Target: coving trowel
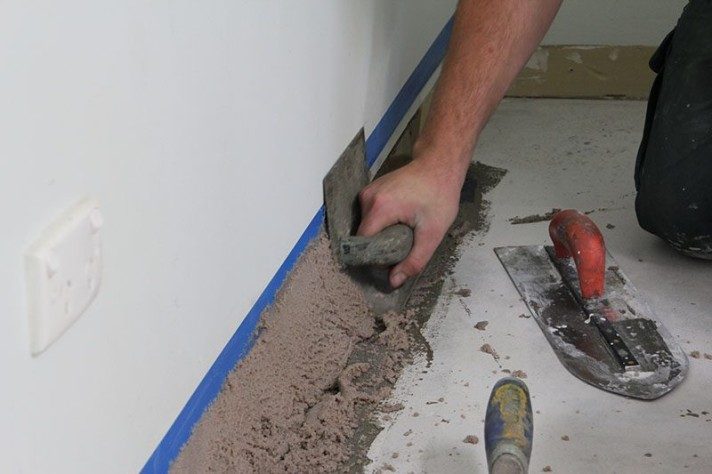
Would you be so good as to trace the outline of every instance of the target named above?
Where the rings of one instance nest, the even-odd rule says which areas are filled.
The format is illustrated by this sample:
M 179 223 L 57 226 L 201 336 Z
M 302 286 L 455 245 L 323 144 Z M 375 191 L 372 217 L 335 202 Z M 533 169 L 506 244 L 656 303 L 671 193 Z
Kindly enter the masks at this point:
M 634 398 L 652 400 L 666 394 L 683 381 L 688 369 L 688 359 L 676 341 L 659 321 L 611 256 L 606 251 L 602 234 L 589 217 L 574 210 L 564 210 L 554 215 L 548 228 L 554 246 L 501 247 L 494 250 L 562 364 L 576 377 L 600 389 Z
M 370 182 L 365 153 L 365 136 L 362 128 L 325 177 L 323 183 L 327 228 L 333 252 L 339 262 L 363 290 L 367 302 L 375 314 L 403 310 L 416 279 L 412 278 L 408 280 L 398 289 L 394 289 L 390 286 L 388 278 L 389 267 L 403 260 L 409 253 L 413 243 L 413 231 L 409 226 L 401 224 L 392 225 L 375 236 L 367 237 L 354 235 L 361 218 L 358 194 Z

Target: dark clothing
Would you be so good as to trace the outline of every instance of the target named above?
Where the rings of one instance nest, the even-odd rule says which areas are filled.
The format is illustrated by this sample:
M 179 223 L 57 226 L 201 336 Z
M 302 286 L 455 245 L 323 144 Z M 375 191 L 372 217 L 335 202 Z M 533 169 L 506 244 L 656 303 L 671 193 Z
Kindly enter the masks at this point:
M 690 0 L 674 30 L 667 36 L 651 59 L 650 66 L 657 74 L 650 95 L 643 138 L 637 157 L 635 176 L 637 193 L 636 212 L 642 228 L 662 238 L 675 248 L 689 255 L 712 259 L 712 0 Z

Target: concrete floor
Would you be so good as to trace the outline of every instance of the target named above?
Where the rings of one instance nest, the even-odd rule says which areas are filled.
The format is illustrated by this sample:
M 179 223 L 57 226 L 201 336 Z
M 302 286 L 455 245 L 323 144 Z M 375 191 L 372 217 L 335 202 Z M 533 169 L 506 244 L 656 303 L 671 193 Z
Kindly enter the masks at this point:
M 457 473 L 486 472 L 483 432 L 484 413 L 490 390 L 504 369 L 525 370 L 533 401 L 535 434 L 530 472 L 540 472 L 547 465 L 556 473 L 629 473 L 712 472 L 712 414 L 712 393 L 712 360 L 691 358 L 688 377 L 676 390 L 653 403 L 631 400 L 595 389 L 570 375 L 559 362 L 534 320 L 518 317 L 528 311 L 492 250 L 496 246 L 541 244 L 547 241 L 547 222 L 512 225 L 509 218 L 543 213 L 555 208 L 574 208 L 589 211 L 604 233 L 609 250 L 687 353 L 696 350 L 712 354 L 712 264 L 682 257 L 637 226 L 634 211 L 633 167 L 646 107 L 642 102 L 546 100 L 506 100 L 488 125 L 475 154 L 475 160 L 509 170 L 502 183 L 489 194 L 491 227 L 463 246 L 461 258 L 425 331 L 435 355 L 429 368 L 423 358 L 407 369 L 397 384 L 394 399 L 406 405 L 404 410 L 384 416 L 384 428 L 371 447 L 369 473 L 385 467 L 401 472 Z M 489 355 L 478 351 L 484 342 L 492 345 L 501 356 L 501 366 Z M 480 437 L 477 445 L 462 442 L 469 433 Z M 484 332 L 472 328 L 480 320 L 490 321 Z M 472 290 L 468 298 L 454 293 L 463 287 Z

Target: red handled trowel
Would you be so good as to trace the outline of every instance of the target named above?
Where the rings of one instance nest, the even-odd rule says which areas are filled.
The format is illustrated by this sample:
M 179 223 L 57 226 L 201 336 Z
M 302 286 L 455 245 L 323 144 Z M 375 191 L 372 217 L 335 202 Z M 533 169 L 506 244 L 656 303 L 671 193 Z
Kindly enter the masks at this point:
M 683 381 L 688 369 L 687 357 L 675 340 L 661 323 L 655 319 L 654 314 L 605 248 L 602 234 L 591 219 L 574 209 L 557 212 L 550 222 L 549 231 L 554 246 L 496 247 L 495 252 L 562 364 L 576 377 L 603 390 L 634 398 L 651 400 L 666 394 Z
M 409 253 L 413 243 L 413 230 L 406 225 L 399 224 L 388 227 L 373 237 L 354 236 L 361 218 L 358 194 L 370 182 L 365 153 L 365 136 L 362 128 L 357 135 L 330 170 L 323 181 L 327 228 L 333 252 L 339 262 L 363 290 L 367 303 L 376 314 L 382 314 L 392 310 L 398 311 L 404 308 L 416 279 L 412 278 L 408 280 L 398 289 L 394 289 L 390 286 L 388 278 L 389 268 L 404 259 Z

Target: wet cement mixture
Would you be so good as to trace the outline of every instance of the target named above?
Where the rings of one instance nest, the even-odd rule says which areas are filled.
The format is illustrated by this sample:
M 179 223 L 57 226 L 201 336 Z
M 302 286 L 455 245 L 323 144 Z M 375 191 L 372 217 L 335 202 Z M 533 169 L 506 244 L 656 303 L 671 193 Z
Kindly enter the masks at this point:
M 460 211 L 457 219 L 414 288 L 406 311 L 373 318 L 359 289 L 339 267 L 331 254 L 328 239 L 322 234 L 313 241 L 293 269 L 274 302 L 262 315 L 254 346 L 228 377 L 219 395 L 202 417 L 171 469 L 173 473 L 192 472 L 361 472 L 368 461 L 365 453 L 380 429 L 376 421 L 376 414 L 395 410 L 394 405 L 384 403 L 401 371 L 417 352 L 424 352 L 430 361 L 433 353 L 421 333 L 432 312 L 445 280 L 458 258 L 457 248 L 467 237 L 487 230 L 489 202 L 482 197 L 499 183 L 507 171 L 475 162 L 470 168 L 462 191 Z

